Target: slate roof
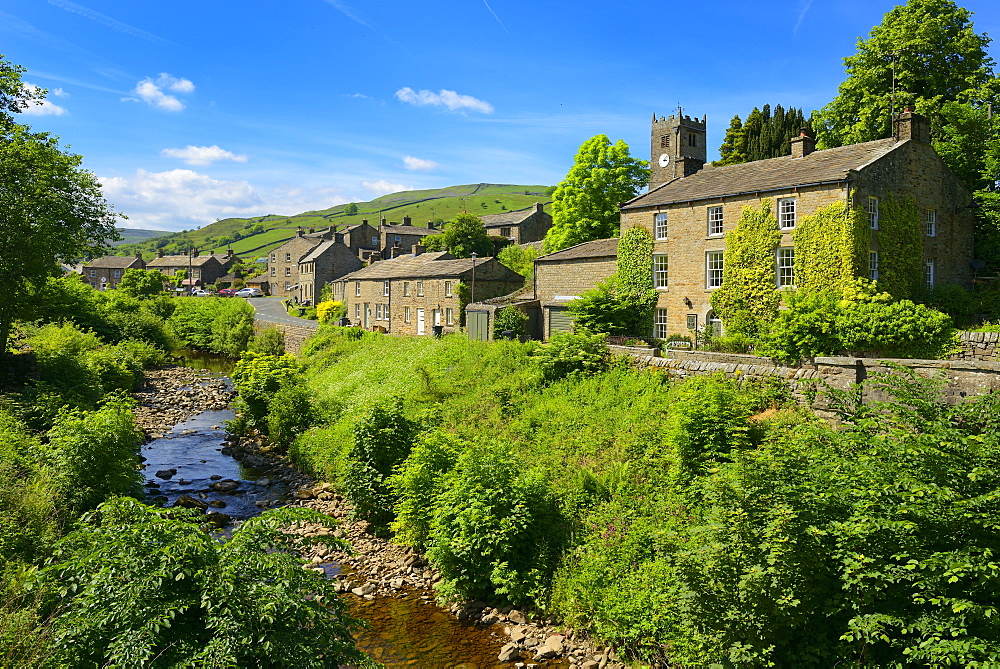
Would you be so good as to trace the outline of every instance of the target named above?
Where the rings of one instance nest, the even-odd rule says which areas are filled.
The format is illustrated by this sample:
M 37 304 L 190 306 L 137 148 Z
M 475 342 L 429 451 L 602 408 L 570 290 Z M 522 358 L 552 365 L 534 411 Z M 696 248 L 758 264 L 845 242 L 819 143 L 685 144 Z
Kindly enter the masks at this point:
M 316 260 L 324 253 L 337 243 L 332 240 L 325 240 L 314 247 L 307 253 L 299 259 L 298 263 L 312 262 Z
M 85 264 L 86 268 L 106 268 L 119 269 L 130 268 L 135 263 L 141 262 L 138 258 L 134 256 L 106 256 L 95 259 Z
M 189 264 L 187 255 L 181 254 L 175 255 L 167 255 L 150 260 L 146 264 L 147 267 L 187 267 Z M 219 262 L 219 257 L 212 255 L 200 255 L 191 257 L 190 267 L 201 267 L 213 259 Z
M 489 228 L 513 225 L 521 222 L 536 212 L 533 206 L 524 209 L 482 216 L 480 217 L 485 227 Z
M 398 224 L 392 225 L 390 224 L 380 225 L 381 230 L 389 234 L 401 234 L 426 236 L 434 234 L 439 234 L 442 230 L 418 226 Z
M 742 194 L 763 192 L 821 183 L 829 183 L 846 180 L 849 171 L 857 170 L 882 157 L 909 140 L 898 141 L 894 137 L 813 152 L 801 158 L 786 156 L 721 167 L 707 167 L 687 177 L 672 180 L 624 204 L 621 209 L 627 209 L 684 202 Z
M 474 261 L 470 258 L 456 259 L 446 252 L 426 252 L 417 256 L 405 255 L 393 259 L 379 261 L 341 277 L 341 280 L 382 280 L 412 278 L 424 278 L 458 276 L 472 269 Z M 477 268 L 493 258 L 476 258 Z
M 618 238 L 608 238 L 581 243 L 553 253 L 537 258 L 535 262 L 559 261 L 590 258 L 616 257 L 619 240 Z

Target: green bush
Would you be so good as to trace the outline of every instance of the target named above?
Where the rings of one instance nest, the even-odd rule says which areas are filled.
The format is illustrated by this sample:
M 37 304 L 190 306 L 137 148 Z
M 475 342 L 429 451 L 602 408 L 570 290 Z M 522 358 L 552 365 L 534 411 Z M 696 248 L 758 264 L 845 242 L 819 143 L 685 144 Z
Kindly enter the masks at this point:
M 268 326 L 260 329 L 251 340 L 247 349 L 250 352 L 266 355 L 281 356 L 285 354 L 285 350 L 284 333 L 277 327 Z
M 299 382 L 299 366 L 295 358 L 289 355 L 279 356 L 247 353 L 235 364 L 231 377 L 238 394 L 235 404 L 238 415 L 233 427 L 238 431 L 255 428 L 265 433 L 268 428 L 267 418 L 272 398 L 286 384 L 293 385 Z
M 836 328 L 844 348 L 850 351 L 871 352 L 879 356 L 899 358 L 927 358 L 934 359 L 946 356 L 956 345 L 955 333 L 950 316 L 907 300 L 901 300 L 893 303 L 871 302 L 850 302 L 837 318 Z
M 123 397 L 113 397 L 105 401 L 101 409 L 89 412 L 65 411 L 59 415 L 49 434 L 49 448 L 55 465 L 58 488 L 72 510 L 78 513 L 94 508 L 111 495 L 140 495 L 141 476 L 137 468 L 142 434 L 136 427 L 132 410 L 134 402 Z
M 254 309 L 246 301 L 220 298 L 186 298 L 177 300 L 177 304 L 169 322 L 184 346 L 213 352 L 231 357 L 238 357 L 246 348 L 253 334 Z
M 196 512 L 156 509 L 126 498 L 110 499 L 61 542 L 51 564 L 42 571 L 37 583 L 50 595 L 48 610 L 57 614 L 54 623 L 55 666 L 262 666 L 329 667 L 349 663 L 370 666 L 370 661 L 356 649 L 351 633 L 360 626 L 347 612 L 330 581 L 302 568 L 300 552 L 311 544 L 347 545 L 331 537 L 309 539 L 281 530 L 296 523 L 318 523 L 329 527 L 332 519 L 316 511 L 299 508 L 273 510 L 245 521 L 227 542 L 218 542 L 190 517 Z
M 573 333 L 559 333 L 552 336 L 548 344 L 539 348 L 535 354 L 538 359 L 544 381 L 551 382 L 574 375 L 597 373 L 608 368 L 610 354 L 604 334 Z
M 818 291 L 814 292 L 794 291 L 786 294 L 787 308 L 779 311 L 768 332 L 763 335 L 757 349 L 760 355 L 793 362 L 819 355 L 835 355 L 843 349 L 836 326 L 837 319 L 842 310 L 840 303 L 842 298 L 839 291 Z
M 513 452 L 506 447 L 475 445 L 460 455 L 453 470 L 443 475 L 442 493 L 437 497 L 430 526 L 427 555 L 441 573 L 443 579 L 438 591 L 447 599 L 470 599 L 498 596 L 516 604 L 544 601 L 550 576 L 565 536 L 556 501 L 548 491 L 544 475 L 539 471 L 527 471 Z
M 437 497 L 442 493 L 442 480 L 445 474 L 454 467 L 460 454 L 469 448 L 469 443 L 439 430 L 435 430 L 423 434 L 404 461 L 389 479 L 389 486 L 396 500 L 394 510 L 396 518 L 390 526 L 398 542 L 420 549 L 424 548 L 429 537 L 433 512 Z
M 389 478 L 397 466 L 406 458 L 414 444 L 419 425 L 405 416 L 401 399 L 396 398 L 391 401 L 374 405 L 355 422 L 353 428 L 353 444 L 347 454 L 343 485 L 345 493 L 354 505 L 354 515 L 366 520 L 378 529 L 385 528 L 392 519 L 395 497 L 389 485 Z
M 513 306 L 506 306 L 496 311 L 494 319 L 493 334 L 493 339 L 501 339 L 503 336 L 503 332 L 508 331 L 512 332 L 515 338 L 521 338 L 526 334 L 525 327 L 528 320 L 528 315 Z
M 297 383 L 285 383 L 274 395 L 269 404 L 267 418 L 267 432 L 271 442 L 286 449 L 296 437 L 314 424 L 316 420 L 315 413 L 310 403 L 310 395 L 304 386 Z

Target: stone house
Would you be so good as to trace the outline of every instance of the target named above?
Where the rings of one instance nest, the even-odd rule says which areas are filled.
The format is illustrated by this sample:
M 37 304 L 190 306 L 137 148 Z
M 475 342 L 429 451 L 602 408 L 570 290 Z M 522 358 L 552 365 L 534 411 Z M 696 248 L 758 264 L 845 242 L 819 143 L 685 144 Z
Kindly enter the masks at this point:
M 516 244 L 541 241 L 552 226 L 552 217 L 549 213 L 544 211 L 542 203 L 535 203 L 533 207 L 497 214 L 486 215 L 481 217 L 489 235 L 503 237 Z
M 355 252 L 345 244 L 344 236 L 340 233 L 333 233 L 333 239 L 325 239 L 311 249 L 299 260 L 298 273 L 298 297 L 300 301 L 310 300 L 314 305 L 318 300 L 324 286 L 339 277 L 362 268 L 364 264 Z
M 381 235 L 379 229 L 369 224 L 365 218 L 362 223 L 346 227 L 340 231 L 344 238 L 344 244 L 349 248 L 362 260 L 366 260 L 373 254 L 379 253 L 382 247 L 381 242 Z
M 188 275 L 182 284 L 186 287 L 199 287 L 204 288 L 212 286 L 218 281 L 229 274 L 232 267 L 241 261 L 240 257 L 234 255 L 230 248 L 225 254 L 208 254 L 202 255 L 198 249 L 193 249 L 190 254 L 164 255 L 160 249 L 156 258 L 147 263 L 146 268 L 152 270 L 157 270 L 169 277 L 175 276 L 178 271 L 182 270 Z
M 380 242 L 380 251 L 383 259 L 388 259 L 408 253 L 413 246 L 420 245 L 427 236 L 440 233 L 433 222 L 429 223 L 427 227 L 413 226 L 410 216 L 404 216 L 402 223 L 388 222 L 383 218 L 379 226 Z
M 334 282 L 334 299 L 345 301 L 348 316 L 353 325 L 400 335 L 431 335 L 433 326 L 441 326 L 443 333 L 456 332 L 461 324 L 460 282 L 474 291 L 474 299 L 482 299 L 507 294 L 523 285 L 523 277 L 492 258 L 458 259 L 445 252 L 425 252 L 418 244 L 411 253 L 386 260 L 376 261 L 368 266 L 344 276 Z
M 143 260 L 140 252 L 133 256 L 105 256 L 83 264 L 81 278 L 95 289 L 100 290 L 115 289 L 125 271 L 130 268 L 145 269 L 146 265 Z
M 879 228 L 880 206 L 888 198 L 912 198 L 919 211 L 924 283 L 929 287 L 942 283 L 968 284 L 972 278 L 974 216 L 970 205 L 972 197 L 931 147 L 928 120 L 908 110 L 897 117 L 894 137 L 816 152 L 814 140 L 804 134 L 792 139 L 792 155 L 730 166 L 706 166 L 705 121 L 680 115 L 654 120 L 652 127 L 650 190 L 621 206 L 621 227 L 645 226 L 655 238 L 652 262 L 655 287 L 659 291 L 653 335 L 660 338 L 701 328 L 708 322 L 721 326 L 709 303 L 713 291 L 721 285 L 726 253 L 726 233 L 735 228 L 745 206 L 760 207 L 763 199 L 770 199 L 782 236 L 774 257 L 775 287 L 792 288 L 795 284 L 795 245 L 793 235 L 798 221 L 835 202 L 865 211 L 871 232 L 867 266 L 858 270 L 864 278 L 879 279 L 880 263 L 893 252 Z

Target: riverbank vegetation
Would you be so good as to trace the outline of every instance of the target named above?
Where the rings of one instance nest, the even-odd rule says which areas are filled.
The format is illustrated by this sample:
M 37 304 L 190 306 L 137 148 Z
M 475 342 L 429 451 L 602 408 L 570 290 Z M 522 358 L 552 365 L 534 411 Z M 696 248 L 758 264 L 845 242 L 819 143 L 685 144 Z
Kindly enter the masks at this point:
M 462 337 L 403 339 L 326 326 L 306 345 L 301 370 L 311 396 L 285 404 L 313 425 L 301 426 L 288 452 L 299 465 L 335 483 L 350 496 L 378 532 L 392 532 L 396 541 L 422 549 L 442 575 L 441 598 L 482 598 L 528 606 L 615 645 L 634 658 L 686 666 L 832 666 L 840 661 L 881 666 L 916 662 L 933 666 L 1000 662 L 997 604 L 1000 488 L 999 398 L 990 395 L 953 406 L 942 401 L 938 381 L 909 376 L 871 378 L 888 400 L 862 406 L 857 392 L 830 392 L 828 400 L 844 424 L 836 430 L 790 400 L 782 384 L 705 377 L 673 382 L 656 370 L 639 370 L 608 354 L 599 337 L 568 335 L 550 345 L 470 341 Z

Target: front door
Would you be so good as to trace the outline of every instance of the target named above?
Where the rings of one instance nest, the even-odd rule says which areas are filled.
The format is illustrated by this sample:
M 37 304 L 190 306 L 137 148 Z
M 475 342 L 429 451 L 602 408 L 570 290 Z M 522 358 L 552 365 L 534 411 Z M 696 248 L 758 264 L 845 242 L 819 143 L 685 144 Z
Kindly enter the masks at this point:
M 425 310 L 421 308 L 416 309 L 417 321 L 417 335 L 425 335 Z
M 371 307 L 370 303 L 364 303 L 364 308 L 363 325 L 364 329 L 368 330 L 371 318 Z

